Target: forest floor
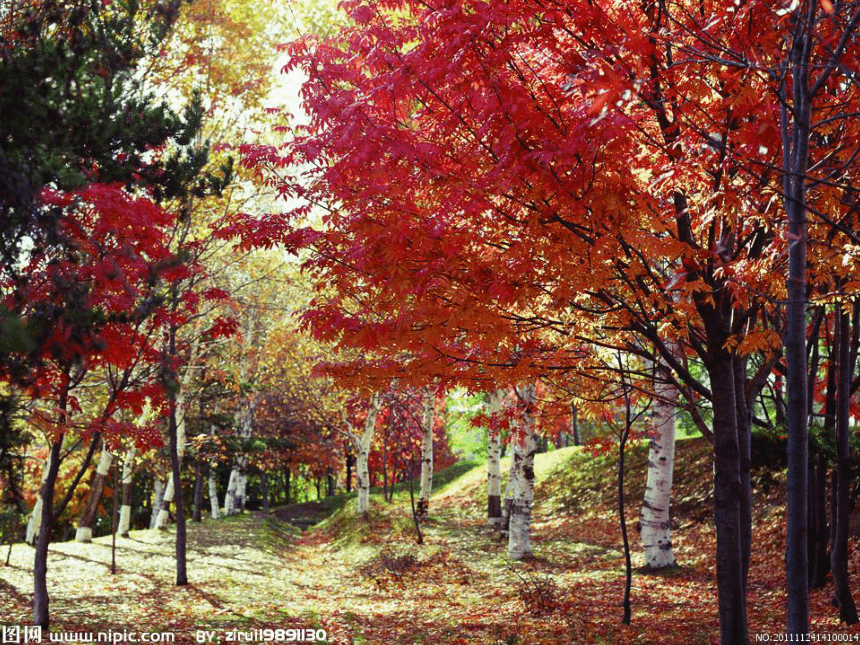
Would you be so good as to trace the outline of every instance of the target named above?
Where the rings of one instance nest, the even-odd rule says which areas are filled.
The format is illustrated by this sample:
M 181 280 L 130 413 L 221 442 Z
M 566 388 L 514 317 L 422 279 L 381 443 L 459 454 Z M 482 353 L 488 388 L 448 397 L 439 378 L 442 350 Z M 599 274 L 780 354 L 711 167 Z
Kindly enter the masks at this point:
M 485 468 L 458 468 L 458 476 L 434 494 L 429 518 L 423 523 L 424 545 L 416 545 L 407 491 L 398 493 L 392 504 L 375 497 L 368 517 L 355 517 L 355 500 L 304 533 L 285 520 L 297 517 L 319 519 L 326 507 L 299 505 L 188 525 L 188 587 L 174 587 L 174 531 L 136 531 L 116 541 L 117 574 L 110 574 L 111 537 L 97 538 L 92 544 L 58 543 L 51 546 L 48 577 L 51 596 L 52 631 L 109 633 L 115 642 L 127 642 L 141 632 L 171 632 L 177 643 L 194 643 L 213 636 L 211 642 L 274 642 L 265 629 L 325 629 L 332 644 L 599 644 L 632 643 L 697 645 L 718 642 L 708 446 L 700 441 L 679 442 L 675 489 L 673 543 L 680 566 L 659 574 L 645 574 L 635 526 L 643 491 L 646 453 L 642 445 L 631 450 L 627 514 L 634 551 L 633 624 L 620 624 L 624 570 L 615 498 L 613 460 L 570 448 L 537 456 L 537 488 L 532 537 L 535 558 L 515 563 L 505 558 L 505 543 L 485 528 Z M 762 470 L 756 473 L 754 549 L 749 588 L 749 621 L 752 636 L 779 634 L 785 626 L 783 479 Z M 29 622 L 32 582 L 32 548 L 15 544 L 9 566 L 0 568 L 0 625 L 24 625 Z M 831 640 L 860 640 L 860 629 L 840 626 L 827 588 L 811 592 L 812 633 Z M 851 578 L 860 575 L 860 549 L 852 542 Z M 287 631 L 281 642 L 299 639 Z

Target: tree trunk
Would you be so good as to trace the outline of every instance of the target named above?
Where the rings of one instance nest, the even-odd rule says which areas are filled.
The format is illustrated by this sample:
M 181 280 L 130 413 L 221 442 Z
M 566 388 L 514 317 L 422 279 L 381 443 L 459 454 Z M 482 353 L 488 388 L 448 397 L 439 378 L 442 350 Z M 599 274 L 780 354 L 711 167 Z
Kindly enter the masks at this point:
M 677 391 L 672 385 L 662 383 L 655 385 L 657 397 L 654 402 L 655 420 L 655 435 L 650 440 L 646 486 L 640 521 L 641 531 L 641 539 L 647 568 L 659 569 L 675 565 L 675 557 L 672 547 L 670 529 L 670 504 L 672 484 L 675 446 L 675 418 L 677 402 Z
M 49 629 L 49 600 L 47 584 L 47 557 L 54 521 L 53 503 L 55 486 L 59 470 L 60 452 L 63 438 L 62 434 L 52 442 L 48 471 L 44 479 L 40 497 L 43 502 L 34 559 L 34 588 L 33 607 L 34 625 L 41 627 L 44 632 Z M 65 415 L 65 405 L 61 405 L 61 414 Z
M 51 451 L 43 466 L 43 470 L 40 487 L 40 493 L 36 500 L 28 522 L 25 539 L 28 544 L 35 546 L 37 542 L 41 528 L 42 518 L 44 506 L 42 493 L 45 489 L 45 485 L 52 466 L 53 451 Z
M 195 482 L 193 498 L 193 506 L 192 521 L 197 522 L 202 522 L 203 485 L 203 481 L 204 479 L 202 465 L 199 459 L 195 459 Z
M 118 465 L 114 467 L 114 480 L 112 500 L 111 531 L 111 574 L 116 575 L 116 539 L 119 525 L 118 510 L 118 497 L 120 485 L 119 478 L 119 471 Z
M 345 484 L 346 488 L 346 492 L 349 493 L 352 491 L 352 471 L 355 458 L 351 453 L 347 453 L 345 461 L 346 461 L 346 480 Z
M 827 492 L 827 466 L 826 459 L 823 454 L 819 454 L 811 465 L 810 476 L 810 525 L 809 529 L 810 549 L 810 588 L 820 588 L 826 585 L 826 576 L 830 569 L 830 560 L 828 551 L 829 541 L 826 506 Z
M 807 532 L 808 463 L 806 319 L 807 291 L 807 179 L 809 167 L 809 150 L 812 120 L 812 101 L 810 81 L 810 58 L 814 13 L 818 10 L 814 3 L 801 3 L 793 18 L 806 26 L 794 29 L 787 48 L 787 77 L 779 89 L 782 155 L 782 199 L 787 222 L 788 254 L 786 328 L 783 339 L 786 367 L 787 411 L 787 513 L 786 558 L 787 631 L 792 637 L 801 638 L 809 632 L 809 618 Z M 789 109 L 788 88 L 791 96 Z
M 499 530 L 504 535 L 509 534 L 510 525 L 511 511 L 515 494 L 518 486 L 517 481 L 518 472 L 517 467 L 517 463 L 515 459 L 511 458 L 509 466 L 509 475 L 505 490 L 504 501 L 502 508 L 502 513 L 501 520 L 499 524 Z
M 109 473 L 113 460 L 113 455 L 108 451 L 107 447 L 103 445 L 98 465 L 93 479 L 85 508 L 81 516 L 76 533 L 75 541 L 79 542 L 88 543 L 92 541 L 92 528 L 104 488 L 105 478 Z
M 625 585 L 622 604 L 623 611 L 622 624 L 631 624 L 631 598 L 632 576 L 632 566 L 629 540 L 624 507 L 625 503 L 624 478 L 625 470 L 625 449 L 630 430 L 630 403 L 628 397 L 625 424 L 619 443 L 619 451 L 617 485 L 617 499 L 620 527 L 622 535 L 623 547 L 625 562 Z
M 582 442 L 581 443 L 580 427 L 578 417 L 578 410 L 575 403 L 571 403 L 571 421 L 570 421 L 573 439 L 573 446 L 580 446 Z
M 136 455 L 136 448 L 132 447 L 126 453 L 123 464 L 122 479 L 122 503 L 117 531 L 122 537 L 128 537 L 130 528 L 132 495 L 133 473 L 134 460 Z
M 488 429 L 488 525 L 492 528 L 499 529 L 502 521 L 500 456 L 501 450 L 501 435 L 500 431 L 493 432 L 492 429 Z M 491 417 L 501 411 L 503 401 L 504 391 L 500 389 L 495 391 L 489 396 L 488 411 Z
M 849 313 L 839 313 L 836 340 L 838 356 L 836 432 L 836 523 L 834 547 L 831 556 L 831 569 L 833 573 L 834 589 L 839 608 L 840 620 L 850 625 L 856 624 L 858 620 L 857 609 L 851 593 L 847 566 L 848 558 L 849 517 L 851 508 L 849 492 L 850 480 L 849 447 L 850 425 L 850 391 L 851 383 Z
M 169 446 L 172 470 L 171 482 L 173 486 L 173 494 L 175 498 L 176 532 L 175 551 L 176 561 L 176 586 L 183 586 L 188 584 L 186 564 L 186 531 L 185 512 L 182 495 L 180 463 L 181 455 L 180 441 L 184 440 L 184 436 L 180 436 L 180 430 L 177 421 L 177 406 L 175 400 L 170 411 L 168 422 Z M 170 503 L 166 502 L 165 507 Z M 184 426 L 184 422 L 180 425 Z
M 358 499 L 358 514 L 368 512 L 369 506 L 370 476 L 368 466 L 368 459 L 374 430 L 380 406 L 378 394 L 374 393 L 370 399 L 368 413 L 363 434 L 360 441 L 357 452 L 357 477 Z
M 744 572 L 742 513 L 742 483 L 734 377 L 733 358 L 718 340 L 712 348 L 708 369 L 713 396 L 714 516 L 716 532 L 716 561 L 721 640 L 722 645 L 745 645 L 749 643 Z
M 175 483 L 173 475 L 171 474 L 167 483 L 162 500 L 161 506 L 158 512 L 154 528 L 161 530 L 166 530 L 168 524 L 170 504 L 173 502 L 175 494 Z M 172 463 L 171 465 L 171 472 L 172 474 Z
M 530 536 L 531 512 L 534 495 L 534 457 L 536 450 L 534 430 L 535 421 L 533 408 L 534 404 L 535 388 L 534 383 L 517 389 L 523 404 L 521 436 L 515 438 L 513 458 L 516 484 L 510 511 L 508 554 L 511 559 L 519 560 L 531 554 Z
M 238 474 L 238 466 L 234 465 L 229 478 L 227 490 L 225 494 L 224 511 L 224 516 L 232 516 L 236 511 L 236 506 L 235 502 L 236 498 L 236 490 Z
M 285 500 L 285 505 L 289 505 L 291 502 L 291 469 L 288 467 L 284 467 L 284 478 Z
M 233 493 L 229 512 L 225 500 L 225 514 L 230 515 L 243 512 L 245 507 L 249 458 L 247 454 L 242 453 L 237 456 L 233 472 L 231 474 L 231 483 Z M 250 399 L 243 408 L 240 423 L 240 436 L 245 444 L 252 436 L 253 427 L 254 401 Z M 231 491 L 228 487 L 228 497 Z
M 211 461 L 209 467 L 208 488 L 210 503 L 210 515 L 211 519 L 219 519 L 220 513 L 219 502 L 217 490 L 216 465 L 214 461 Z
M 752 498 L 751 475 L 751 438 L 752 416 L 746 394 L 746 371 L 747 359 L 743 357 L 735 357 L 733 362 L 736 410 L 736 418 L 739 454 L 739 464 L 741 485 L 740 496 L 740 517 L 743 583 L 745 595 L 747 590 L 749 569 L 751 560 L 752 538 Z
M 263 470 L 260 475 L 262 491 L 263 503 L 263 512 L 268 514 L 270 510 L 269 503 L 269 499 L 268 478 L 266 472 Z
M 160 515 L 166 489 L 165 483 L 160 478 L 155 478 L 153 486 L 153 495 L 152 512 L 149 529 L 155 529 Z
M 422 444 L 421 477 L 420 488 L 416 512 L 419 518 L 425 517 L 429 510 L 430 496 L 432 491 L 433 473 L 433 455 L 434 443 L 433 439 L 434 417 L 436 397 L 435 388 L 431 386 L 425 394 L 422 419 L 423 439 Z
M 333 469 L 329 468 L 326 473 L 327 487 L 327 496 L 330 497 L 334 496 L 336 492 L 336 477 Z
M 247 492 L 248 468 L 248 464 L 249 460 L 247 455 L 240 455 L 238 459 L 238 466 L 234 504 L 234 513 L 240 513 L 244 512 L 245 508 Z

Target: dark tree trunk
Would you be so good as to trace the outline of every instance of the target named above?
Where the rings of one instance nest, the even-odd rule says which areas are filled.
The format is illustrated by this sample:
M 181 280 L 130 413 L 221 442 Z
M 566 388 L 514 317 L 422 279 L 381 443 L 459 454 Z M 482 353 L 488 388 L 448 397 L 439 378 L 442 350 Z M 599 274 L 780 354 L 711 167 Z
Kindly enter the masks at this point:
M 573 446 L 580 446 L 581 444 L 580 427 L 578 417 L 578 412 L 577 408 L 575 404 L 571 404 L 571 426 L 573 437 Z
M 838 353 L 836 438 L 837 461 L 836 466 L 836 520 L 835 541 L 831 556 L 831 567 L 833 574 L 835 595 L 839 606 L 840 620 L 850 625 L 856 624 L 858 620 L 857 610 L 851 593 L 847 567 L 848 557 L 849 514 L 851 509 L 849 492 L 850 478 L 849 451 L 850 419 L 849 415 L 851 370 L 850 365 L 850 335 L 849 314 L 841 313 L 838 318 L 836 338 Z
M 330 468 L 327 472 L 327 496 L 331 497 L 335 495 L 336 483 L 334 472 Z
M 261 483 L 263 502 L 263 509 L 264 513 L 268 514 L 270 510 L 269 503 L 269 499 L 268 480 L 267 473 L 263 470 L 261 473 Z
M 284 467 L 284 482 L 285 500 L 285 504 L 288 505 L 291 503 L 291 471 L 289 467 Z
M 829 541 L 826 506 L 827 492 L 827 466 L 826 459 L 823 454 L 818 454 L 811 466 L 810 487 L 810 528 L 809 532 L 810 546 L 810 588 L 822 588 L 826 583 L 826 576 L 830 569 L 830 560 L 828 551 Z
M 172 388 L 168 390 L 170 407 L 168 421 L 169 450 L 172 475 L 174 486 L 174 500 L 176 512 L 176 533 L 175 548 L 176 570 L 176 586 L 183 586 L 188 584 L 186 564 L 186 521 L 182 490 L 180 457 L 178 451 L 178 435 L 176 401 L 176 391 Z M 168 343 L 167 352 L 170 360 L 177 355 L 176 346 L 176 329 L 171 327 L 168 334 Z M 172 367 L 168 367 L 169 380 L 178 386 L 177 375 Z
M 59 470 L 61 446 L 63 435 L 59 435 L 51 446 L 51 451 L 49 471 L 41 491 L 42 501 L 42 513 L 39 537 L 36 545 L 34 561 L 34 592 L 33 607 L 34 625 L 39 626 L 46 632 L 49 628 L 49 599 L 47 585 L 47 555 L 54 523 L 54 510 L 53 505 L 55 486 Z
M 624 488 L 625 456 L 625 447 L 630 428 L 628 424 L 623 431 L 619 444 L 619 452 L 617 486 L 617 497 L 619 518 L 622 535 L 625 564 L 625 585 L 622 605 L 623 609 L 622 623 L 627 625 L 631 623 L 631 598 L 632 576 L 632 566 L 629 541 L 626 520 L 624 510 L 625 497 Z M 630 403 L 628 401 L 628 418 Z
M 112 504 L 111 557 L 111 574 L 116 575 L 116 538 L 118 527 L 118 506 L 119 484 L 119 463 L 115 460 L 113 465 L 114 469 L 114 482 L 112 498 L 113 504 Z
M 202 522 L 203 486 L 204 484 L 204 479 L 203 466 L 199 459 L 195 459 L 195 481 L 193 503 L 192 521 L 199 523 Z
M 423 544 L 423 536 L 420 525 L 420 515 L 416 506 L 414 492 L 414 469 L 410 470 L 409 485 L 411 506 L 413 519 L 416 530 L 416 542 L 419 546 Z
M 735 373 L 732 357 L 721 343 L 713 349 L 708 368 L 711 383 L 713 400 L 714 514 L 716 533 L 716 561 L 721 640 L 724 645 L 745 645 L 749 643 L 746 603 L 744 548 L 746 530 L 742 525 L 744 492 L 742 488 L 741 457 L 735 388 Z
M 180 462 L 178 453 L 176 411 L 173 405 L 170 414 L 168 424 L 168 428 L 170 443 L 170 452 L 172 471 L 174 482 L 174 494 L 176 529 L 176 543 L 175 547 L 176 561 L 176 586 L 183 586 L 188 584 L 186 561 L 186 520 L 182 492 Z
M 346 454 L 346 492 L 348 493 L 352 491 L 352 475 L 353 467 L 355 460 L 355 456 L 350 453 Z
M 736 410 L 736 418 L 739 453 L 740 478 L 741 482 L 740 499 L 740 521 L 742 545 L 743 585 L 746 594 L 752 547 L 752 505 L 750 472 L 751 468 L 751 430 L 752 416 L 746 396 L 746 359 L 736 356 L 733 361 Z

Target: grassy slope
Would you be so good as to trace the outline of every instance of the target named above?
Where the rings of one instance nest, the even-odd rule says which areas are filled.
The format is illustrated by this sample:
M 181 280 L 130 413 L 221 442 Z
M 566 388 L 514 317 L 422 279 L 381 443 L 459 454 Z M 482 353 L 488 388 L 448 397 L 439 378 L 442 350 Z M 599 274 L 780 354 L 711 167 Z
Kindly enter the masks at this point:
M 594 458 L 573 447 L 536 457 L 537 489 L 533 531 L 534 560 L 513 564 L 504 557 L 505 544 L 484 528 L 486 472 L 482 466 L 459 465 L 439 476 L 422 547 L 415 544 L 407 490 L 400 491 L 391 505 L 374 496 L 368 518 L 355 517 L 355 500 L 344 497 L 332 503 L 333 515 L 303 536 L 275 518 L 256 514 L 190 526 L 189 587 L 180 590 L 171 585 L 172 533 L 141 531 L 119 542 L 120 575 L 108 575 L 109 538 L 101 538 L 91 545 L 55 544 L 49 565 L 55 623 L 68 629 L 171 629 L 178 634 L 177 642 L 192 642 L 195 629 L 325 627 L 332 643 L 402 644 L 411 643 L 684 643 L 715 643 L 716 622 L 708 444 L 693 440 L 678 443 L 673 535 L 680 568 L 656 575 L 634 575 L 632 626 L 620 626 L 622 562 L 614 489 L 615 473 L 612 457 Z M 757 475 L 756 506 L 756 542 L 750 586 L 750 622 L 752 633 L 777 633 L 783 626 L 781 482 Z M 25 623 L 28 612 L 32 554 L 28 547 L 15 545 L 11 568 L 0 568 L 0 622 Z M 643 490 L 646 453 L 642 445 L 630 449 L 628 523 L 634 527 Z M 827 589 L 812 594 L 815 633 L 859 633 L 836 625 Z M 634 564 L 642 564 L 638 546 L 634 544 Z M 860 569 L 855 557 L 852 576 Z

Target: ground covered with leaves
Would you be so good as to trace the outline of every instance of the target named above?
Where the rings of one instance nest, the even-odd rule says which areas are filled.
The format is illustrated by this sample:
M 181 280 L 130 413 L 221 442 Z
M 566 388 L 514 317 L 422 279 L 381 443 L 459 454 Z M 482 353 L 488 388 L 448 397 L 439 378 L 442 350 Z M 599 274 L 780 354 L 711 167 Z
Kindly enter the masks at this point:
M 313 508 L 279 509 L 269 516 L 258 513 L 189 525 L 188 569 L 190 586 L 173 587 L 174 531 L 139 531 L 117 541 L 117 573 L 110 574 L 111 538 L 99 538 L 91 544 L 59 543 L 52 546 L 49 565 L 52 629 L 72 631 L 170 631 L 179 643 L 196 643 L 199 629 L 213 632 L 214 642 L 227 642 L 233 629 L 260 643 L 266 629 L 325 629 L 330 643 L 405 644 L 677 643 L 686 645 L 718 643 L 708 445 L 692 440 L 678 444 L 673 538 L 679 567 L 657 574 L 644 573 L 634 530 L 633 624 L 621 625 L 623 561 L 615 500 L 613 459 L 567 449 L 537 456 L 538 479 L 533 529 L 534 559 L 513 563 L 505 557 L 505 542 L 484 527 L 485 468 L 459 468 L 457 477 L 434 495 L 430 516 L 423 524 L 425 544 L 416 545 L 407 492 L 401 491 L 390 504 L 377 499 L 367 517 L 356 517 L 354 500 L 304 533 L 288 520 L 315 518 Z M 751 634 L 777 634 L 785 628 L 784 557 L 783 478 L 764 471 L 756 474 L 754 554 L 750 576 L 749 607 Z M 32 549 L 15 544 L 9 566 L 0 568 L 0 622 L 15 625 L 29 622 L 32 581 Z M 860 630 L 839 625 L 830 587 L 812 592 L 812 633 L 850 638 Z M 645 449 L 639 446 L 631 452 L 627 516 L 634 528 L 644 487 Z M 851 579 L 860 573 L 860 553 L 853 549 Z

